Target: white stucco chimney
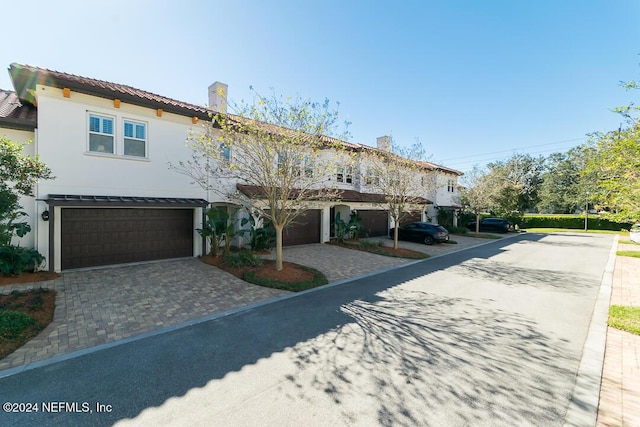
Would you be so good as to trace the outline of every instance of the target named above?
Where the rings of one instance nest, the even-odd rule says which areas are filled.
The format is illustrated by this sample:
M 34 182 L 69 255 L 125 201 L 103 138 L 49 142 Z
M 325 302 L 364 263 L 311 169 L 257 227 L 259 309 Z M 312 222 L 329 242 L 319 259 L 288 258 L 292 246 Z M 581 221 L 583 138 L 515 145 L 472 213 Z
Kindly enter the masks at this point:
M 228 85 L 224 83 L 218 82 L 217 81 L 210 85 L 208 89 L 209 103 L 209 107 L 216 112 L 226 113 L 227 107 Z
M 382 136 L 377 138 L 377 148 L 381 150 L 388 151 L 390 151 L 391 147 L 391 137 L 389 136 Z

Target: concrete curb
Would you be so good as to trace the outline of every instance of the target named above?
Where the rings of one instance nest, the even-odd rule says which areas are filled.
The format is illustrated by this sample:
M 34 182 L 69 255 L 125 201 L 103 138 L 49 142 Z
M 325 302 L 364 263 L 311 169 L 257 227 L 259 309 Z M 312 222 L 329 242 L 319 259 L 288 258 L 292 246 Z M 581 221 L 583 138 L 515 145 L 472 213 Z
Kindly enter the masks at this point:
M 597 420 L 602 374 L 606 344 L 608 315 L 611 296 L 616 254 L 619 236 L 616 235 L 611 248 L 592 315 L 588 334 L 584 345 L 573 393 L 565 418 L 564 426 L 573 426 L 580 427 L 596 425 Z

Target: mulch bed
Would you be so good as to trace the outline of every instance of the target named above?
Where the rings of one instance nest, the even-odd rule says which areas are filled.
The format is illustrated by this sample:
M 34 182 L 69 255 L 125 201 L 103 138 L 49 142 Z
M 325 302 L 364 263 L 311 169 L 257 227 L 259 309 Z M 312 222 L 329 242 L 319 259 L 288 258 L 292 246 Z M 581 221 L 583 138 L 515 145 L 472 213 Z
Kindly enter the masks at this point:
M 17 284 L 45 281 L 52 280 L 61 277 L 61 274 L 57 273 L 50 272 L 44 271 L 32 272 L 34 273 L 25 272 L 18 276 L 4 276 L 0 275 L 0 286 L 4 285 Z
M 239 267 L 231 267 L 225 264 L 222 257 L 215 257 L 208 255 L 200 258 L 203 262 L 217 267 L 239 278 L 244 280 L 244 276 L 247 271 L 253 271 L 255 275 L 261 278 L 280 282 L 291 283 L 303 282 L 311 280 L 315 277 L 312 272 L 302 269 L 296 264 L 284 261 L 282 270 L 278 272 L 275 268 L 275 261 L 269 260 L 263 260 L 263 264 L 258 267 L 251 266 Z
M 424 253 L 402 248 L 394 249 L 393 247 L 385 246 L 375 246 L 371 247 L 367 246 L 360 246 L 358 242 L 348 243 L 344 243 L 332 242 L 328 244 L 350 249 L 363 251 L 380 255 L 403 258 L 414 259 L 422 259 L 427 258 L 430 256 Z
M 52 321 L 55 308 L 55 304 L 56 292 L 52 290 L 40 289 L 35 290 L 21 292 L 15 291 L 10 294 L 4 295 L 0 295 L 0 310 L 13 311 L 19 311 L 27 314 L 35 319 L 35 323 L 30 326 L 22 332 L 19 336 L 12 338 L 4 338 L 0 339 L 0 359 L 5 357 L 23 345 L 46 327 Z

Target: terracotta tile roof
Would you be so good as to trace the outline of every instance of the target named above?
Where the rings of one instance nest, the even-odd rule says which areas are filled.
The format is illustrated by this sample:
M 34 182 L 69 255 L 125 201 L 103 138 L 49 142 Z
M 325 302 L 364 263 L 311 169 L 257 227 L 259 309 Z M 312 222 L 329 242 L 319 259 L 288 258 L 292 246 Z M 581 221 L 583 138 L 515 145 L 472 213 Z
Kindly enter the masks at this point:
M 341 201 L 350 202 L 382 203 L 386 200 L 384 194 L 358 192 L 354 190 L 340 190 Z M 411 199 L 411 203 L 422 204 L 431 204 L 432 202 L 426 198 L 420 197 L 415 197 Z
M 23 130 L 34 130 L 37 126 L 37 109 L 29 104 L 23 105 L 15 92 L 0 89 L 0 127 Z
M 36 106 L 35 90 L 36 84 L 43 84 L 58 88 L 66 88 L 82 93 L 109 99 L 119 99 L 124 102 L 151 108 L 160 108 L 166 111 L 190 117 L 196 116 L 201 119 L 208 120 L 213 111 L 204 107 L 176 100 L 125 85 L 105 81 L 22 64 L 12 63 L 8 69 L 18 96 L 23 105 L 28 104 Z M 356 143 L 352 143 L 328 136 L 322 135 L 321 140 L 329 145 L 341 145 L 349 149 L 374 153 L 381 152 L 378 148 Z M 426 169 L 443 171 L 461 176 L 462 172 L 428 162 L 420 162 Z M 275 129 L 277 126 L 269 125 Z M 282 131 L 281 127 L 278 132 Z
M 358 192 L 354 190 L 338 190 L 338 196 L 335 201 L 350 202 L 381 203 L 385 203 L 385 197 L 383 194 Z M 261 187 L 253 185 L 236 184 L 236 188 L 242 193 L 251 198 L 257 198 L 264 197 L 265 193 Z M 431 201 L 422 197 L 417 197 L 412 200 L 413 203 L 422 204 L 431 204 Z
M 14 63 L 9 66 L 9 72 L 18 95 L 21 101 L 36 106 L 36 99 L 34 95 L 36 84 L 45 84 L 52 87 L 63 88 L 67 87 L 73 91 L 110 99 L 119 99 L 124 102 L 152 108 L 161 108 L 165 111 L 188 116 L 196 116 L 202 119 L 208 119 L 210 111 L 205 107 L 187 103 L 162 96 L 125 85 L 75 75 L 47 69 Z

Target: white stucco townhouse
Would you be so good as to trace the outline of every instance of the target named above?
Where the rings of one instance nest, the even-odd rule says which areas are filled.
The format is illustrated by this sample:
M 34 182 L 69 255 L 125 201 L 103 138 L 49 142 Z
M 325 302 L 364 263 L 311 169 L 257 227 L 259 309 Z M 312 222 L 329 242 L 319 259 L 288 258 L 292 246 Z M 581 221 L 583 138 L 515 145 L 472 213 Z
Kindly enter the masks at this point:
M 192 183 L 191 179 L 170 169 L 168 164 L 190 159 L 191 152 L 184 144 L 189 132 L 200 130 L 199 122 L 209 120 L 211 110 L 127 86 L 26 65 L 11 64 L 9 71 L 15 90 L 0 90 L 0 135 L 20 142 L 31 141 L 25 148 L 26 154 L 37 155 L 52 169 L 55 179 L 40 182 L 35 189 L 35 197 L 21 199 L 33 231 L 19 241 L 21 245 L 35 248 L 47 258 L 47 270 L 54 271 L 151 260 L 198 256 L 204 253 L 206 244 L 196 231 L 202 223 L 204 209 L 210 204 L 224 206 L 224 201 Z M 390 226 L 388 213 L 381 204 L 383 197 L 367 186 L 366 157 L 368 150 L 385 149 L 389 138 L 380 138 L 378 148 L 348 143 L 349 149 L 358 151 L 361 161 L 336 173 L 335 185 L 343 191 L 339 202 L 310 205 L 311 209 L 285 232 L 285 245 L 326 242 L 333 236 L 333 220 L 337 211 L 346 219 L 354 208 L 358 210 L 370 235 L 386 235 Z M 425 187 L 424 202 L 409 219 L 438 221 L 433 216 L 435 205 L 456 207 L 459 171 L 425 162 L 425 182 L 433 183 Z M 216 83 L 209 88 L 209 106 L 220 107 L 223 101 L 218 98 L 218 88 L 227 86 Z M 228 183 L 249 194 L 255 189 Z

